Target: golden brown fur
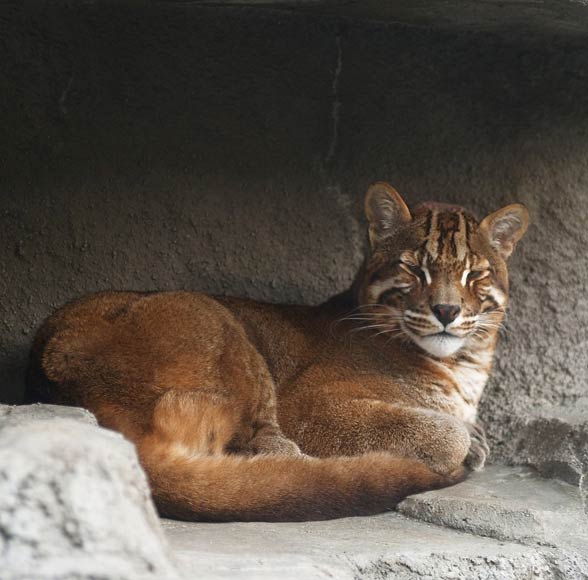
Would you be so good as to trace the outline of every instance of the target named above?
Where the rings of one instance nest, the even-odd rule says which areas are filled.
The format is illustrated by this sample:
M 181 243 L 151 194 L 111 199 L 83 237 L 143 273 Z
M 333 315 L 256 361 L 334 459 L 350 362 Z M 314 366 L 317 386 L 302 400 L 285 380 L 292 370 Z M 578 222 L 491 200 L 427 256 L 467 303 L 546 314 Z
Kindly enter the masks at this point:
M 408 494 L 453 483 L 483 465 L 487 451 L 482 429 L 475 425 L 476 407 L 488 374 L 507 295 L 506 259 L 526 228 L 526 211 L 519 205 L 509 206 L 478 223 L 460 208 L 425 204 L 410 211 L 392 187 L 381 183 L 371 187 L 366 197 L 366 212 L 370 226 L 370 250 L 352 290 L 316 307 L 271 305 L 233 298 L 214 298 L 191 292 L 152 293 L 108 292 L 86 297 L 57 310 L 40 328 L 33 347 L 28 379 L 30 398 L 85 407 L 94 412 L 102 425 L 120 431 L 135 443 L 161 513 L 174 517 L 198 520 L 299 520 L 372 513 L 389 509 Z

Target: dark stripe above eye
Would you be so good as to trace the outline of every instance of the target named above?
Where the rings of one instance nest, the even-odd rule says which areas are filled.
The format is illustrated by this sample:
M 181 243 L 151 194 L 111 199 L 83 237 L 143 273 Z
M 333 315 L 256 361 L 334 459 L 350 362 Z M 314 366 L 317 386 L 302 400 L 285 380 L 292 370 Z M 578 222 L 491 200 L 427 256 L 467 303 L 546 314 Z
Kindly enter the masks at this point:
M 453 256 L 457 256 L 457 245 L 455 239 L 455 231 L 451 236 L 451 242 L 452 254 Z
M 425 232 L 424 236 L 425 240 L 429 236 L 431 229 L 432 220 L 432 216 L 433 212 L 429 210 L 429 212 L 426 219 L 425 228 Z
M 470 244 L 470 221 L 468 217 L 464 215 L 465 228 L 465 232 L 466 244 L 469 250 Z
M 390 288 L 392 289 L 385 290 L 378 298 L 378 302 L 380 303 L 384 303 L 390 298 L 394 296 L 399 297 L 397 296 L 402 296 L 404 294 L 403 289 L 397 288 Z
M 426 285 L 426 276 L 424 272 L 421 267 L 407 264 L 400 264 L 403 269 L 419 279 L 423 285 Z

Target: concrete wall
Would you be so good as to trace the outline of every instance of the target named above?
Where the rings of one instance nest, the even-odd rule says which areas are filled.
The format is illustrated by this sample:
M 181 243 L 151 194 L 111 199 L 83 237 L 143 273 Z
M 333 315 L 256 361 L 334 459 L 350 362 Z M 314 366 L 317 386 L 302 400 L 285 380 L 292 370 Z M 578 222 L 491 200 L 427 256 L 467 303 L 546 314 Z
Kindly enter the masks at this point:
M 492 433 L 497 455 L 514 456 L 518 450 L 505 451 L 513 433 L 513 417 L 588 415 L 587 379 L 588 273 L 587 247 L 588 135 L 588 46 L 583 38 L 553 34 L 501 36 L 497 33 L 440 30 L 252 8 L 200 8 L 193 3 L 117 2 L 24 2 L 0 7 L 0 127 L 0 248 L 0 399 L 19 400 L 26 353 L 37 325 L 53 308 L 82 293 L 109 288 L 159 289 L 188 288 L 250 296 L 271 301 L 318 302 L 348 285 L 359 263 L 364 239 L 360 205 L 364 189 L 372 180 L 388 179 L 412 202 L 428 199 L 462 203 L 481 215 L 515 199 L 528 205 L 534 224 L 512 260 L 512 306 L 495 373 L 481 412 Z

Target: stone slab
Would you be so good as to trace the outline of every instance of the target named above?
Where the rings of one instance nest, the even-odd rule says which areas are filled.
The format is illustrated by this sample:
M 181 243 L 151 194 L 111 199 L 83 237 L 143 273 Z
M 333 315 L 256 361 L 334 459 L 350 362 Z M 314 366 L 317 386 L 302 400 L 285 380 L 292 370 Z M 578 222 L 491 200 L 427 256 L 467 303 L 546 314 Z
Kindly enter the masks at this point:
M 400 505 L 400 512 L 365 518 L 348 518 L 326 522 L 198 524 L 163 520 L 163 527 L 184 575 L 191 578 L 196 573 L 205 578 L 270 579 L 293 580 L 302 578 L 373 579 L 434 579 L 465 578 L 472 580 L 535 578 L 539 579 L 578 580 L 588 578 L 588 538 L 582 500 L 577 488 L 562 482 L 543 479 L 530 469 L 491 466 L 457 486 L 410 497 Z
M 573 408 L 545 406 L 539 412 L 510 414 L 505 417 L 504 430 L 508 430 L 510 436 L 498 439 L 495 449 L 500 459 L 515 463 L 525 463 L 531 465 L 547 477 L 555 476 L 576 485 L 582 484 L 588 468 L 588 399 L 577 402 Z
M 483 536 L 526 543 L 538 543 L 548 545 L 566 545 L 573 546 L 588 554 L 588 522 L 582 497 L 577 487 L 558 481 L 541 478 L 532 469 L 495 466 L 488 466 L 484 471 L 474 474 L 466 481 L 452 487 L 411 496 L 401 503 L 398 508 L 401 513 L 417 519 Z
M 379 579 L 411 580 L 416 579 L 518 580 L 522 578 L 580 580 L 588 577 L 588 563 L 582 555 L 577 553 L 480 537 L 411 520 L 395 512 L 379 516 L 363 518 L 348 518 L 324 522 L 292 523 L 252 523 L 200 524 L 163 520 L 163 526 L 181 571 L 186 578 L 265 580 L 336 579 L 340 580 Z

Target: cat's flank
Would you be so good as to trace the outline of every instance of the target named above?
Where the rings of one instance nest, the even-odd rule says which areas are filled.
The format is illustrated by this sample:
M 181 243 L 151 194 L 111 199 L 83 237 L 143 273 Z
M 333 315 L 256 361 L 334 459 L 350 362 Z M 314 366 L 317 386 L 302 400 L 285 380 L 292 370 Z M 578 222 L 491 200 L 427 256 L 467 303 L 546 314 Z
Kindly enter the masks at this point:
M 527 210 L 517 203 L 500 209 L 479 222 L 460 207 L 429 203 L 409 209 L 396 191 L 383 182 L 369 188 L 364 202 L 369 228 L 369 251 L 351 289 L 319 306 L 268 305 L 241 299 L 212 297 L 193 292 L 107 292 L 84 297 L 56 311 L 39 329 L 32 352 L 28 378 L 28 399 L 82 406 L 93 412 L 103 426 L 119 431 L 135 443 L 161 514 L 188 520 L 304 520 L 373 513 L 389 509 L 408 494 L 452 484 L 483 465 L 488 451 L 482 429 L 476 425 L 476 408 L 489 374 L 508 295 L 507 258 L 527 228 Z

